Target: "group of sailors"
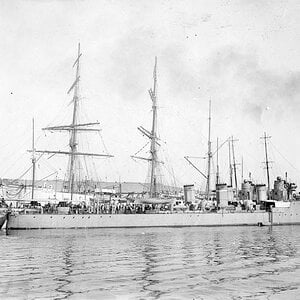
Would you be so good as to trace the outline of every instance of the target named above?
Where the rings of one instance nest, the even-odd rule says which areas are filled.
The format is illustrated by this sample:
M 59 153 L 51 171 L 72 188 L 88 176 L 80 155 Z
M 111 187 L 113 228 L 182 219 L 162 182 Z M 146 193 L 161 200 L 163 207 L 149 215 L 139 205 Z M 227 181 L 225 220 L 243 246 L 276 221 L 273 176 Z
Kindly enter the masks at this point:
M 58 204 L 49 202 L 46 204 L 42 205 L 36 201 L 32 201 L 29 205 L 24 206 L 25 212 L 27 211 L 46 214 L 108 214 L 129 214 L 164 213 L 191 211 L 202 211 L 211 212 L 219 210 L 216 199 L 209 200 L 201 199 L 198 203 L 186 202 L 182 200 L 175 201 L 167 204 L 157 204 L 135 203 L 132 201 L 116 201 L 96 202 L 98 201 L 93 202 L 88 205 L 84 201 L 76 204 L 71 202 L 59 202 Z M 6 202 L 2 200 L 2 204 L 7 206 Z M 243 204 L 239 205 L 243 208 Z
M 69 203 L 64 207 L 68 207 L 69 209 L 68 213 L 71 214 L 136 214 L 151 213 L 162 211 L 167 211 L 171 210 L 170 205 L 146 204 L 124 203 L 101 203 L 95 205 L 89 206 L 84 203 L 75 204 Z M 48 203 L 41 208 L 44 213 L 59 213 L 59 205 Z
M 183 200 L 180 206 L 173 203 L 165 204 L 139 204 L 132 202 L 123 202 L 113 201 L 111 202 L 106 202 L 94 203 L 91 205 L 87 205 L 84 201 L 78 204 L 70 203 L 58 204 L 48 203 L 45 205 L 40 207 L 43 213 L 59 213 L 61 207 L 67 208 L 68 214 L 134 214 L 157 213 L 163 213 L 185 211 L 213 211 L 217 209 L 217 204 L 213 202 L 208 205 L 206 202 L 197 204 L 193 203 L 183 203 Z

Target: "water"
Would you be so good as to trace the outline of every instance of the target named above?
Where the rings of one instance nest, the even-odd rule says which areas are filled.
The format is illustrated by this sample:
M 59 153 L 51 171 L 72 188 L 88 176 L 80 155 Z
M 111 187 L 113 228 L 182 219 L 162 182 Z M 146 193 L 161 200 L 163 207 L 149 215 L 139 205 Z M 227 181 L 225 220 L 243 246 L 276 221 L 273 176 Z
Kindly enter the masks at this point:
M 1 268 L 0 277 L 0 299 L 7 299 L 214 299 L 300 299 L 300 226 L 281 226 L 272 228 L 266 227 L 173 228 L 123 229 L 53 230 L 11 231 L 7 237 L 3 231 L 0 235 Z

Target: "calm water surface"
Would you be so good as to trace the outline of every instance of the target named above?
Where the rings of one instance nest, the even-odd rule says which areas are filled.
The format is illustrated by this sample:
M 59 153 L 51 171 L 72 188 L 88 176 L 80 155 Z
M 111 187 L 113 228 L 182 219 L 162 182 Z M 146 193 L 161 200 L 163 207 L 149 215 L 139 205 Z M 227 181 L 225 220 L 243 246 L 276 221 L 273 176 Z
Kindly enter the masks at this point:
M 119 229 L 52 230 L 10 231 L 9 236 L 1 231 L 0 238 L 1 271 L 0 276 L 0 299 L 223 299 L 300 299 L 300 226 L 281 226 L 271 228 L 265 227 L 177 228 Z

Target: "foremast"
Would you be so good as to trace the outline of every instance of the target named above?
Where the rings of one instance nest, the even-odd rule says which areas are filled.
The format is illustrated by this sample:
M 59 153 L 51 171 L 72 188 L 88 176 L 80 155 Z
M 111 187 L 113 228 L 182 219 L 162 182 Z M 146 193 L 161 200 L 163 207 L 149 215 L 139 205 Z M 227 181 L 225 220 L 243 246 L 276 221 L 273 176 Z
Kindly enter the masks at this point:
M 68 191 L 70 194 L 72 201 L 73 199 L 74 189 L 76 178 L 76 167 L 79 163 L 79 157 L 82 156 L 105 157 L 113 157 L 113 155 L 82 152 L 78 152 L 78 132 L 82 131 L 93 132 L 91 131 L 98 132 L 101 130 L 92 126 L 101 124 L 99 122 L 95 122 L 79 124 L 79 118 L 78 111 L 80 99 L 80 59 L 82 55 L 80 48 L 80 42 L 78 45 L 78 52 L 77 57 L 73 65 L 76 69 L 75 81 L 70 88 L 67 93 L 68 94 L 72 91 L 74 91 L 72 101 L 73 104 L 72 121 L 70 125 L 52 126 L 43 128 L 43 130 L 58 131 L 69 131 L 70 133 L 69 145 L 70 151 L 50 150 L 36 150 L 33 148 L 32 152 L 37 152 L 51 154 L 62 154 L 69 155 L 69 160 L 67 173 L 68 179 Z

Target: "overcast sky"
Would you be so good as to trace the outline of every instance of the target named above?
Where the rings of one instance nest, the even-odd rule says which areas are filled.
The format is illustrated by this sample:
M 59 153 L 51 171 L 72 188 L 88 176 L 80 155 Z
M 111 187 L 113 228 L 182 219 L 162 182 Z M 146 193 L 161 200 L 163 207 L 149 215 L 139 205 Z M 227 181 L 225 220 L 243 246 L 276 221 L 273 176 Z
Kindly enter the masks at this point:
M 1 40 L 0 97 L 1 105 L 0 128 L 1 145 L 0 150 L 0 177 L 19 177 L 30 165 L 30 155 L 25 151 L 31 147 L 31 118 L 35 118 L 38 139 L 36 147 L 56 147 L 53 135 L 47 133 L 47 142 L 42 142 L 45 137 L 40 128 L 50 125 L 59 125 L 69 123 L 67 119 L 71 97 L 66 93 L 74 80 L 72 65 L 76 57 L 77 43 L 81 42 L 82 54 L 81 91 L 84 110 L 90 121 L 98 120 L 101 124 L 103 139 L 108 150 L 115 158 L 99 161 L 99 175 L 103 180 L 144 181 L 147 173 L 147 165 L 133 161 L 130 157 L 147 142 L 135 128 L 140 125 L 151 129 L 151 101 L 147 92 L 152 84 L 154 57 L 158 56 L 158 90 L 160 133 L 166 154 L 179 184 L 197 183 L 203 185 L 203 178 L 184 161 L 184 156 L 205 156 L 207 151 L 208 111 L 208 100 L 212 100 L 212 141 L 215 149 L 217 136 L 222 142 L 232 135 L 239 140 L 235 144 L 235 152 L 238 163 L 243 157 L 245 178 L 250 171 L 255 182 L 265 182 L 263 145 L 260 139 L 265 130 L 271 137 L 270 158 L 273 162 L 271 177 L 283 176 L 286 170 L 290 178 L 300 184 L 300 98 L 300 53 L 299 30 L 300 1 L 262 1 L 228 1 L 66 1 L 8 1 L 0 0 L 0 34 Z M 220 149 L 221 181 L 228 181 L 228 145 Z M 46 161 L 47 168 L 38 167 L 39 178 L 56 169 L 54 158 Z M 205 172 L 206 160 L 193 161 Z M 66 146 L 69 140 L 65 137 Z

